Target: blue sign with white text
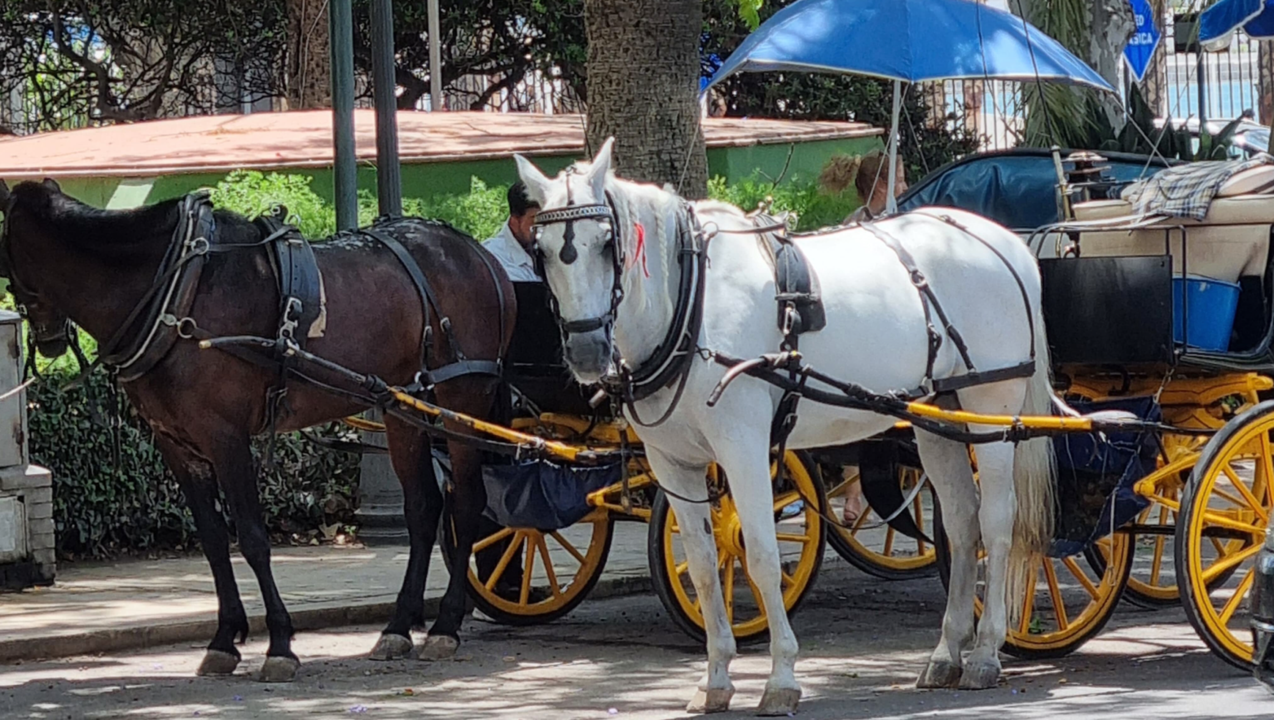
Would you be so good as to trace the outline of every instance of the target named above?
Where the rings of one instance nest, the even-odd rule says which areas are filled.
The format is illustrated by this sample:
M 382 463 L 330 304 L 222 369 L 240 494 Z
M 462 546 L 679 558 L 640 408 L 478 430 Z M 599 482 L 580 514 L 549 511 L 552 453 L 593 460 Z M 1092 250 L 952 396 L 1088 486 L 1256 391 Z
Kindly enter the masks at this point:
M 1129 0 L 1132 9 L 1136 19 L 1136 32 L 1129 40 L 1124 50 L 1124 58 L 1139 83 L 1144 77 L 1161 37 L 1154 21 L 1154 14 L 1148 0 Z

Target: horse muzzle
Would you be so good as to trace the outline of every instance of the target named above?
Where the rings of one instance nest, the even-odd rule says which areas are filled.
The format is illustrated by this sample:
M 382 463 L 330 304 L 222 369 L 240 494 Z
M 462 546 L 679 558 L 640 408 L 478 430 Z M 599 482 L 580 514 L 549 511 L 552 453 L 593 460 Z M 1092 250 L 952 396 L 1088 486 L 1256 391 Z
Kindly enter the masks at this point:
M 32 341 L 39 354 L 51 359 L 64 355 L 69 349 L 71 334 L 73 330 L 68 319 L 60 324 L 42 325 L 31 324 L 30 329 Z
M 564 358 L 568 367 L 578 382 L 587 385 L 597 383 L 610 369 L 612 358 L 612 341 L 606 327 L 592 332 L 568 334 L 563 343 Z

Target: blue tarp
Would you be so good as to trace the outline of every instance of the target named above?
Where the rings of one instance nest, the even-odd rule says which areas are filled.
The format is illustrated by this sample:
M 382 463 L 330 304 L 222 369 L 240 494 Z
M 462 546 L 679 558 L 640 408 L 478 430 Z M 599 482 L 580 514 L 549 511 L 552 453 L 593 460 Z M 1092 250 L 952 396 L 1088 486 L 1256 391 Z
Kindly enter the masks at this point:
M 1114 92 L 1101 76 L 1043 32 L 1010 13 L 967 0 L 799 0 L 775 14 L 745 40 L 713 77 L 713 83 L 739 71 L 782 71 L 842 72 L 903 81 L 908 83 L 961 78 L 1030 81 L 1040 80 L 1085 85 Z

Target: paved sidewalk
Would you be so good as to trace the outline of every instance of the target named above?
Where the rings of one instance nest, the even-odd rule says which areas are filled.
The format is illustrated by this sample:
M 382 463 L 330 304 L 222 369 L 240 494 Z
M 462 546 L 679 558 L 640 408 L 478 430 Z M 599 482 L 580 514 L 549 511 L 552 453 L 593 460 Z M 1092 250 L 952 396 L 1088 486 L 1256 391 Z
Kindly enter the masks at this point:
M 135 648 L 189 641 L 204 645 L 215 631 L 217 602 L 210 571 L 201 554 L 181 558 L 59 565 L 55 586 L 16 593 L 0 593 L 0 663 Z M 383 622 L 389 619 L 408 559 L 406 547 L 275 547 L 271 558 L 276 582 L 298 630 Z M 623 522 L 615 525 L 615 536 L 606 567 L 590 597 L 598 598 L 641 591 L 649 587 L 644 524 Z M 254 634 L 264 633 L 264 609 L 255 577 L 241 556 L 233 555 L 236 576 Z M 448 580 L 447 570 L 435 548 L 426 588 L 426 615 L 432 617 Z

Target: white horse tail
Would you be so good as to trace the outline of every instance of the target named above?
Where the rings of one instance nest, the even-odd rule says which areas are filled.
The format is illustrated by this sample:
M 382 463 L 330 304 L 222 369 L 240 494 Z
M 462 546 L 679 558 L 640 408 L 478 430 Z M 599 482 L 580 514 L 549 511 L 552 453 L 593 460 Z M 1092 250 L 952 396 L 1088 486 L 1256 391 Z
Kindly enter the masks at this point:
M 1014 485 L 1016 501 L 1015 521 L 1009 562 L 1008 603 L 1010 622 L 1015 622 L 1022 606 L 1021 599 L 1031 576 L 1051 544 L 1054 530 L 1054 504 L 1056 465 L 1052 439 L 1045 437 L 1018 442 L 1014 456 Z M 1068 414 L 1076 412 L 1063 404 L 1053 391 L 1050 378 L 1050 359 L 1042 314 L 1037 306 L 1033 311 L 1035 355 L 1035 372 L 1030 378 L 1022 416 L 1048 416 L 1056 406 Z

